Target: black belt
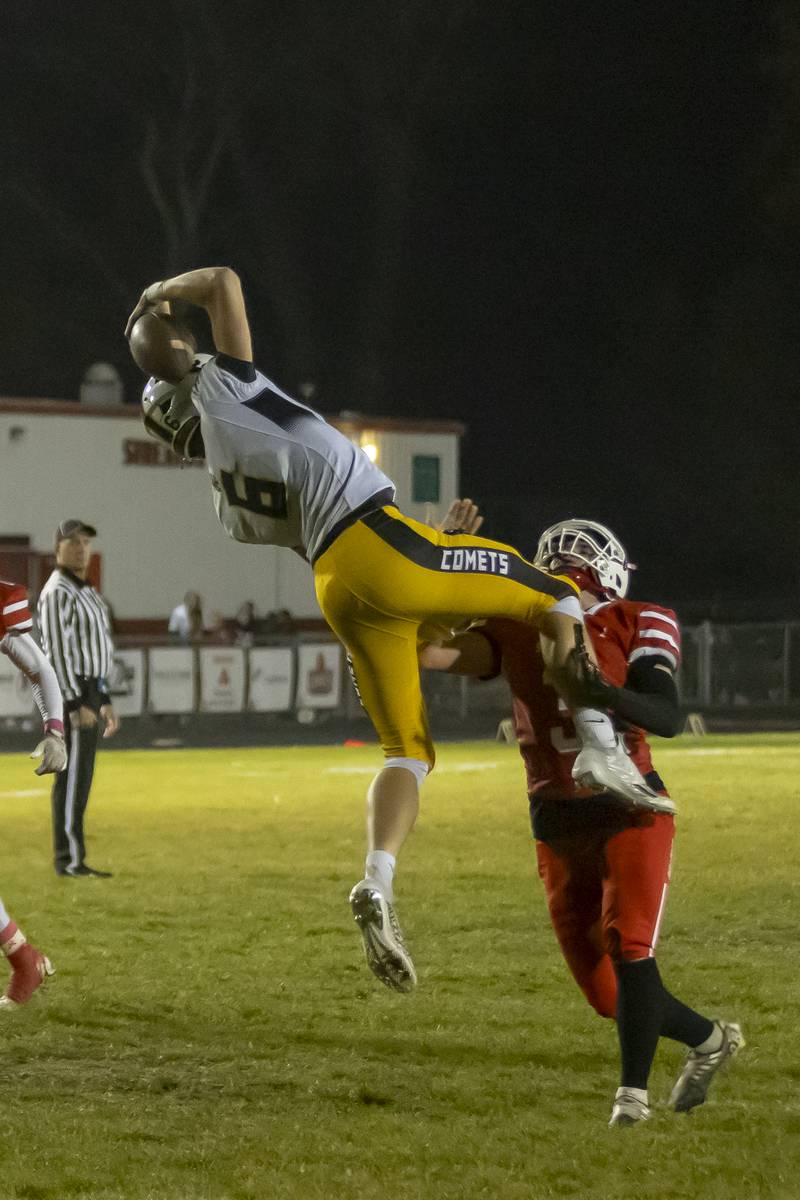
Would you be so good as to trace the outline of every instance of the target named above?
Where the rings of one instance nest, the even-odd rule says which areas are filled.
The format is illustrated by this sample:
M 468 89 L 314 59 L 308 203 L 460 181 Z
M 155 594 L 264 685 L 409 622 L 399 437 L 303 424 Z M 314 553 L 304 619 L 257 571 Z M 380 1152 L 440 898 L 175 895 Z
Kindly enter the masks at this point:
M 326 536 L 314 557 L 311 561 L 313 565 L 330 547 L 333 543 L 345 530 L 370 513 L 377 511 L 387 505 L 393 504 L 395 500 L 395 491 L 393 487 L 386 487 L 369 498 L 359 506 L 347 514 L 336 523 Z

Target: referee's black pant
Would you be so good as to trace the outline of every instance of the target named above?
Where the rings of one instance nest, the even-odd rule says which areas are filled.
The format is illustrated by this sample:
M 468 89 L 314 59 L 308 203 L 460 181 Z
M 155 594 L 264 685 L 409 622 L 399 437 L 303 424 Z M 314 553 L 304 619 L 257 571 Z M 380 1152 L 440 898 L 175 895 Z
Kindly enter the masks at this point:
M 100 732 L 100 721 L 88 728 L 73 727 L 68 716 L 65 722 L 65 739 L 68 756 L 67 768 L 54 776 L 51 798 L 53 830 L 54 864 L 57 873 L 69 873 L 85 864 L 84 817 L 93 778 L 97 744 Z

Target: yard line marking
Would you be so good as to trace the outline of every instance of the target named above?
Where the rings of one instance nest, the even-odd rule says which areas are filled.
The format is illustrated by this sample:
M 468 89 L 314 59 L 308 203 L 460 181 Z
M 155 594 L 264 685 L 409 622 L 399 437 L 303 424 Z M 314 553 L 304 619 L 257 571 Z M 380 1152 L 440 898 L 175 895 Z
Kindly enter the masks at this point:
M 658 747 L 656 752 L 660 758 L 666 755 L 720 756 L 730 756 L 734 755 L 743 756 L 762 756 L 772 754 L 785 754 L 795 752 L 800 748 L 768 746 L 757 748 L 735 747 L 730 748 L 720 747 L 696 748 Z
M 25 790 L 5 791 L 0 792 L 0 798 L 20 798 L 47 795 L 47 792 L 39 789 L 29 789 Z
M 237 778 L 267 778 L 274 774 L 274 772 L 270 770 L 251 770 L 247 771 L 237 770 L 229 772 L 229 774 Z
M 443 773 L 462 773 L 478 771 L 486 769 L 495 769 L 500 765 L 496 762 L 467 762 L 457 764 L 436 766 L 436 776 Z M 352 766 L 339 766 L 323 768 L 323 774 L 347 775 L 374 774 L 379 769 L 377 765 L 354 765 Z

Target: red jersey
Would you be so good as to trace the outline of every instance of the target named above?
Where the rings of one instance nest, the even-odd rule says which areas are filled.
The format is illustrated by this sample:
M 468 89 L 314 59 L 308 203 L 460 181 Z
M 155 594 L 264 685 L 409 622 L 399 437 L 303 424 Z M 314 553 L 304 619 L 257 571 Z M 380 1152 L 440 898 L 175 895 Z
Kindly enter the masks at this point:
M 511 686 L 515 729 L 527 774 L 529 794 L 555 799 L 590 794 L 587 790 L 577 788 L 570 773 L 579 747 L 570 714 L 555 690 L 545 684 L 538 634 L 534 628 L 512 620 L 492 619 L 485 625 L 486 634 L 500 647 L 501 671 Z M 674 669 L 680 662 L 681 633 L 674 611 L 652 604 L 616 599 L 597 605 L 585 614 L 585 620 L 603 676 L 616 687 L 625 684 L 629 665 L 641 658 L 655 655 L 667 660 Z M 632 727 L 623 734 L 632 759 L 643 776 L 653 771 L 650 749 L 643 729 Z M 657 790 L 666 791 L 659 782 Z
M 20 585 L 0 580 L 0 639 L 10 632 L 26 632 L 32 628 L 32 621 L 26 589 Z

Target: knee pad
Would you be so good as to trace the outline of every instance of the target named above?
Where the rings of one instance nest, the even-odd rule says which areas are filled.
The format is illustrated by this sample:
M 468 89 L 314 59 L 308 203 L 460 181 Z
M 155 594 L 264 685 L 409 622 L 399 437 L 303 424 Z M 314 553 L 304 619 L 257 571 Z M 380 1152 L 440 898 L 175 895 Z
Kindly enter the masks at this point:
M 403 768 L 411 772 L 414 776 L 417 782 L 420 787 L 432 767 L 425 761 L 411 758 L 399 757 L 389 757 L 384 762 L 384 767 L 398 767 Z

